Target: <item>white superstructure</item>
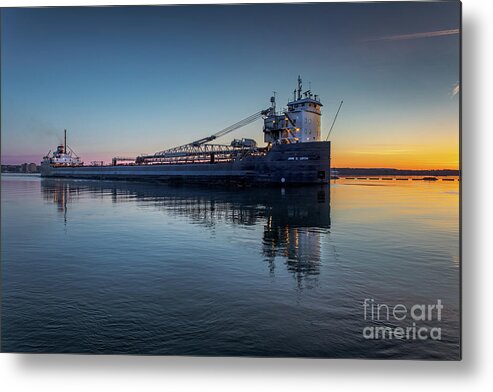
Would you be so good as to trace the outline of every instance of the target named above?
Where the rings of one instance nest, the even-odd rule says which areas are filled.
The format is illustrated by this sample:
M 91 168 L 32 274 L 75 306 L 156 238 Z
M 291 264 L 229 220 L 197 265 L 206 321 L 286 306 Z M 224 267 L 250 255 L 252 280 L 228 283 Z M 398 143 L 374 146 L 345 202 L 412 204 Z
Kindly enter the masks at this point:
M 264 120 L 264 141 L 270 144 L 275 144 L 279 143 L 283 144 L 294 143 L 312 142 L 321 140 L 321 107 L 323 106 L 317 95 L 312 94 L 311 89 L 302 93 L 302 80 L 298 76 L 298 88 L 293 91 L 293 100 L 287 103 L 287 110 L 280 112 L 276 112 L 276 106 L 275 97 L 271 97 L 271 109 L 268 116 Z

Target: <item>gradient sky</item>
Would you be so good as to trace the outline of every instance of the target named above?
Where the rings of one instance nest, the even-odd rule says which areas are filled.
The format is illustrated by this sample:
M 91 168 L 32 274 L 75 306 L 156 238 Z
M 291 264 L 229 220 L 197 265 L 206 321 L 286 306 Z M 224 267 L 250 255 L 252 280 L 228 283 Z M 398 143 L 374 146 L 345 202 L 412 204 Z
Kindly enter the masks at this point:
M 200 6 L 27 8 L 2 10 L 1 21 L 1 143 L 2 163 L 36 162 L 62 139 L 64 128 L 69 131 L 69 144 L 85 161 L 100 160 L 110 161 L 113 156 L 135 156 L 142 153 L 151 153 L 209 135 L 269 105 L 269 98 L 276 90 L 279 106 L 284 105 L 291 96 L 299 73 L 307 89 L 310 81 L 313 92 L 320 95 L 323 105 L 322 135 L 327 134 L 340 100 L 344 103 L 331 137 L 333 143 L 332 166 L 340 167 L 458 168 L 459 154 L 459 46 L 460 4 L 456 1 L 421 3 L 358 3 Z M 261 120 L 220 140 L 226 144 L 236 137 L 252 137 L 262 142 Z

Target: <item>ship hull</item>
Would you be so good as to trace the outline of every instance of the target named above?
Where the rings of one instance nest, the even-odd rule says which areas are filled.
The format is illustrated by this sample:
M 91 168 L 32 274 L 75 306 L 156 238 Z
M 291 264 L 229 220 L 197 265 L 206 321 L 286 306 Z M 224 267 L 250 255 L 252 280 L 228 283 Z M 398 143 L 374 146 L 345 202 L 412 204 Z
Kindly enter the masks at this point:
M 41 176 L 55 178 L 77 178 L 107 180 L 125 180 L 163 182 L 209 183 L 227 183 L 279 185 L 302 184 L 321 184 L 328 183 L 330 179 L 330 142 L 308 142 L 295 144 L 276 145 L 264 156 L 250 156 L 234 162 L 224 163 L 129 165 L 105 166 L 54 166 L 47 164 L 41 164 Z

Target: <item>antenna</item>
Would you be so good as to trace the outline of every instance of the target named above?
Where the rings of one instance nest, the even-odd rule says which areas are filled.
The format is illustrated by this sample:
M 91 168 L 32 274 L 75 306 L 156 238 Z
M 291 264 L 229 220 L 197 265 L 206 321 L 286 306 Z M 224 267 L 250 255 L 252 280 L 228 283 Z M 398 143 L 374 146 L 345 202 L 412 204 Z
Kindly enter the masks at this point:
M 343 101 L 341 100 L 340 104 L 333 121 L 328 134 L 326 140 L 327 142 L 331 133 L 335 123 L 340 110 L 343 104 Z

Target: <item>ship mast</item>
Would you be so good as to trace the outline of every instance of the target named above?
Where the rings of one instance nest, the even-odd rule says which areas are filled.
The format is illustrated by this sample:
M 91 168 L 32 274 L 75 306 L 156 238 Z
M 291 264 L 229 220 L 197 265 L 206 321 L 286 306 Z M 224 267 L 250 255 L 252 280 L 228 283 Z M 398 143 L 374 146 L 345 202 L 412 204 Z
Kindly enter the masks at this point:
M 302 80 L 299 74 L 298 78 L 298 82 L 297 99 L 300 100 L 302 96 L 301 94 L 302 92 Z
M 67 154 L 67 132 L 65 128 L 64 133 L 64 153 Z

